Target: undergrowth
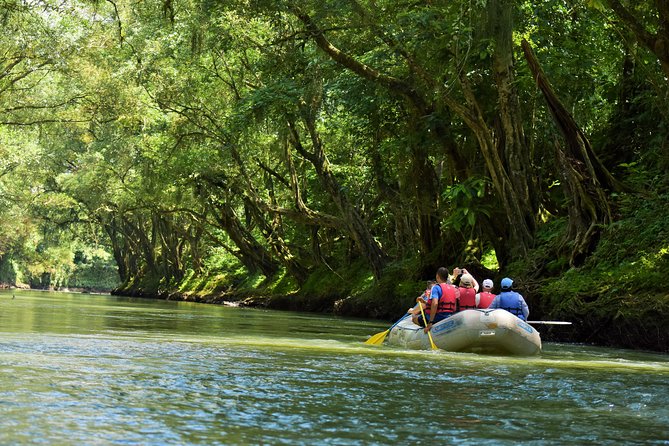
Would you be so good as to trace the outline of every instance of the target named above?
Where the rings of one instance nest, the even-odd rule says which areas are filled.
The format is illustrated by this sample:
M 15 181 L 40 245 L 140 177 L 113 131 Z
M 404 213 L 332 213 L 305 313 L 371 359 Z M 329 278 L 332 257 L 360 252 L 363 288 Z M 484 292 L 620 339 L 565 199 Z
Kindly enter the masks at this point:
M 558 276 L 543 279 L 539 288 L 541 307 L 549 317 L 574 321 L 573 340 L 608 345 L 659 350 L 667 350 L 669 343 L 666 327 L 669 322 L 669 292 L 664 285 L 669 267 L 669 194 L 649 197 L 628 194 L 619 196 L 614 203 L 618 212 L 625 216 L 604 229 L 601 239 L 595 251 L 582 267 L 569 269 Z

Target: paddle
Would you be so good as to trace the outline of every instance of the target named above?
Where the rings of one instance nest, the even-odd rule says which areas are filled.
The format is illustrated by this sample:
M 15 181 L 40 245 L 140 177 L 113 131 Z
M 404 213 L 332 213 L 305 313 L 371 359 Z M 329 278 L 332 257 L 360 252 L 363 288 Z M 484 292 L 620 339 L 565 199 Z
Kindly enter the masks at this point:
M 553 325 L 572 325 L 572 322 L 562 321 L 525 321 L 528 322 L 526 323 L 533 324 Z
M 428 337 L 430 341 L 431 347 L 433 350 L 437 350 L 438 348 L 434 343 L 430 331 L 427 331 Z M 427 327 L 428 321 L 426 318 L 422 305 L 419 305 L 423 319 Z
M 370 337 L 365 343 L 371 345 L 381 345 L 384 341 L 386 337 L 392 329 L 409 315 L 405 314 L 388 329 L 382 332 L 376 334 Z

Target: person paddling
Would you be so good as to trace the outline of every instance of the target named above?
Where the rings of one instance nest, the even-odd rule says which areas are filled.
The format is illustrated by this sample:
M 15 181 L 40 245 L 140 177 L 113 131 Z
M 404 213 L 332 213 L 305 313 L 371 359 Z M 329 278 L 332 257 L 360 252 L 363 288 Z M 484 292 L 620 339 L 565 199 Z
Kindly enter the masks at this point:
M 421 325 L 420 321 L 418 320 L 421 314 L 421 305 L 423 310 L 425 310 L 428 301 L 431 294 L 432 287 L 436 285 L 437 281 L 431 280 L 427 282 L 427 287 L 423 293 L 416 299 L 417 304 L 413 307 L 408 309 L 407 313 L 411 314 L 412 322 L 418 325 Z
M 507 277 L 501 280 L 501 291 L 499 295 L 495 297 L 488 308 L 492 309 L 496 309 L 498 308 L 503 309 L 515 315 L 523 320 L 527 320 L 529 313 L 529 309 L 522 295 L 517 292 L 512 290 L 513 280 Z
M 489 308 L 490 305 L 496 296 L 496 295 L 492 293 L 492 289 L 494 285 L 492 279 L 485 279 L 482 283 L 482 291 L 476 294 L 475 300 L 476 302 L 476 308 L 483 309 Z
M 441 267 L 437 270 L 436 277 L 437 284 L 431 288 L 430 299 L 426 307 L 425 318 L 428 320 L 423 320 L 419 318 L 420 325 L 425 327 L 425 332 L 429 332 L 434 324 L 452 315 L 456 310 L 457 302 L 459 295 L 458 288 L 450 283 L 449 274 L 448 269 Z

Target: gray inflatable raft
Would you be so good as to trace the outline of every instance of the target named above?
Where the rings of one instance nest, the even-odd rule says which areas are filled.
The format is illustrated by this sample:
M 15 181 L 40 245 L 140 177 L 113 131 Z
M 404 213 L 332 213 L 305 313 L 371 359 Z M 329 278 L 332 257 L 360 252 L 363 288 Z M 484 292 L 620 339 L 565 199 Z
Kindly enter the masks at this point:
M 441 349 L 448 351 L 519 355 L 527 356 L 541 353 L 541 341 L 539 333 L 525 321 L 502 309 L 484 310 L 477 309 L 459 312 L 450 317 L 439 322 L 432 327 L 431 333 L 435 345 Z M 412 349 L 430 349 L 430 341 L 422 328 L 412 322 L 409 317 L 394 326 L 388 335 L 387 340 L 389 344 Z

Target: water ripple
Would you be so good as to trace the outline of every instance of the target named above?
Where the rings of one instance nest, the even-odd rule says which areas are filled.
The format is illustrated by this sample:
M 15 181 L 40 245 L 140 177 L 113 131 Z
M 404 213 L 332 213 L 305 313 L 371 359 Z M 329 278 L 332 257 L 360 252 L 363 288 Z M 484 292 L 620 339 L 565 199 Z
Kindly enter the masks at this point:
M 14 315 L 3 313 L 4 331 L 0 336 L 0 444 L 205 445 L 287 444 L 370 445 L 439 443 L 444 444 L 616 444 L 622 438 L 631 443 L 666 444 L 669 421 L 669 361 L 666 356 L 576 346 L 548 345 L 545 354 L 532 358 L 514 358 L 440 352 L 420 352 L 363 345 L 368 323 L 287 313 L 233 311 L 205 306 L 123 302 L 120 309 L 110 297 L 80 308 L 42 298 L 13 307 Z M 25 320 L 35 320 L 42 303 L 65 313 L 56 325 L 24 324 Z M 291 329 L 299 321 L 300 330 Z

